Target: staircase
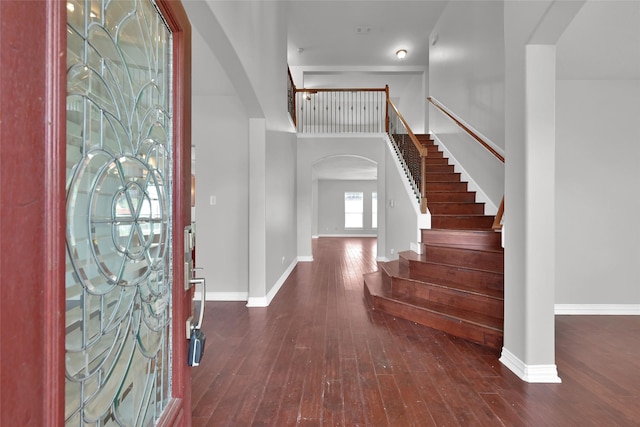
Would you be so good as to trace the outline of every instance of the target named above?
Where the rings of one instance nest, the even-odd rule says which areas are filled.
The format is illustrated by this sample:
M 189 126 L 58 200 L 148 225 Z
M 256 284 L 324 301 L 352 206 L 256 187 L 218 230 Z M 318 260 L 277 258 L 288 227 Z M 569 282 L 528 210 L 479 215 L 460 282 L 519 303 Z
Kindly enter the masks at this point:
M 429 135 L 416 135 L 421 143 L 428 149 L 426 178 L 428 207 L 431 213 L 432 229 L 421 231 L 422 255 L 412 251 L 400 252 L 398 260 L 379 264 L 379 270 L 364 276 L 364 289 L 366 300 L 372 308 L 434 328 L 496 350 L 501 350 L 503 338 L 503 281 L 504 259 L 500 233 L 491 229 L 495 217 L 483 215 L 484 205 L 475 201 L 475 193 L 467 190 L 467 183 L 462 181 Z

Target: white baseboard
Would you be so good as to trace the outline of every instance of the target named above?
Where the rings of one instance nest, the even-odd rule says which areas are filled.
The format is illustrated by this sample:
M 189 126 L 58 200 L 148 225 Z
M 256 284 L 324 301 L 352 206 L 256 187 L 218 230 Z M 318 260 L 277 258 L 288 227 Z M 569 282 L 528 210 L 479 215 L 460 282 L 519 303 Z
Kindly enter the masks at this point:
M 530 383 L 561 383 L 561 380 L 557 372 L 557 368 L 555 364 L 541 365 L 527 365 L 507 349 L 503 347 L 500 362 L 513 372 L 524 381 Z
M 298 256 L 297 259 L 298 262 L 313 262 L 313 256 Z
M 205 295 L 205 301 L 246 301 L 248 297 L 248 292 L 223 292 L 207 291 Z M 201 300 L 201 292 L 197 290 L 194 294 L 194 300 Z
M 262 307 L 266 307 L 270 304 L 269 303 L 266 296 L 262 297 L 248 297 L 246 307 L 251 308 Z
M 267 307 L 273 299 L 282 286 L 297 264 L 300 258 L 295 258 L 292 262 L 283 273 L 265 297 L 248 297 L 246 307 Z
M 555 304 L 554 311 L 556 315 L 640 315 L 640 304 Z
M 376 257 L 376 261 L 379 262 L 386 262 L 384 263 L 391 261 L 386 257 L 382 256 L 380 257 Z
M 267 307 L 280 289 L 299 261 L 304 261 L 303 257 L 296 257 L 284 272 L 266 296 L 262 297 L 249 297 L 248 292 L 223 292 L 207 291 L 205 295 L 205 301 L 247 301 L 246 307 Z M 197 291 L 194 294 L 194 300 L 201 300 L 201 293 Z M 312 257 L 309 257 L 309 261 L 313 261 Z
M 377 234 L 357 234 L 353 233 L 355 234 L 319 234 L 318 236 L 319 238 L 326 237 L 337 237 L 341 238 L 350 237 L 377 237 Z
M 410 250 L 420 255 L 422 252 L 423 247 L 421 243 L 418 243 L 410 242 Z

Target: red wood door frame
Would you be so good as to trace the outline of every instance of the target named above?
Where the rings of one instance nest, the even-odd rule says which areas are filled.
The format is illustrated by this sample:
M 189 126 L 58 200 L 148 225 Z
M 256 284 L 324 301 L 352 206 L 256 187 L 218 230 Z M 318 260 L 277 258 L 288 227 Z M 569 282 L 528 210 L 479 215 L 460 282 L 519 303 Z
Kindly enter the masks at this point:
M 65 255 L 66 69 L 66 2 L 62 0 L 1 0 L 0 5 L 0 162 L 0 426 L 58 426 L 64 424 Z M 190 372 L 186 362 L 186 341 L 184 325 L 191 309 L 192 291 L 184 291 L 182 253 L 184 246 L 182 231 L 190 222 L 191 133 L 191 26 L 179 0 L 158 0 L 158 4 L 174 35 L 174 230 L 173 399 L 161 420 L 161 425 L 191 426 Z
M 174 158 L 174 191 L 173 257 L 173 391 L 174 399 L 165 412 L 159 425 L 191 426 L 191 382 L 190 369 L 187 365 L 186 319 L 191 315 L 193 290 L 184 291 L 184 243 L 183 233 L 184 227 L 191 224 L 191 27 L 185 10 L 179 0 L 156 0 L 157 5 L 168 23 L 173 35 L 173 102 L 174 106 L 173 125 L 175 153 Z
M 0 173 L 0 425 L 57 425 L 64 415 L 64 246 L 65 218 L 64 193 L 65 93 L 66 11 L 64 2 L 26 1 L 0 1 Z

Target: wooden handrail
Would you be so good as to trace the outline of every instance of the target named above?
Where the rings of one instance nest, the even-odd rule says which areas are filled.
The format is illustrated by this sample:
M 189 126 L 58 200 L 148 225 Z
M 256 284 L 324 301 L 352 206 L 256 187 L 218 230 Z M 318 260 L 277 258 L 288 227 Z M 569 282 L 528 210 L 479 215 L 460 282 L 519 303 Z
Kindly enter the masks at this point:
M 334 89 L 328 88 L 296 88 L 296 92 L 302 92 L 311 94 L 321 92 L 385 92 L 385 88 L 332 88 Z
M 439 103 L 431 97 L 428 97 L 427 100 L 433 105 L 455 122 L 461 128 L 478 142 L 486 149 L 504 164 L 505 158 L 501 155 L 486 142 L 480 137 L 457 119 L 449 112 Z
M 409 136 L 416 148 L 421 155 L 426 157 L 428 150 L 424 147 L 420 143 L 415 135 L 411 130 L 408 124 L 404 118 L 398 110 L 390 99 L 387 99 L 388 103 L 398 116 L 401 121 L 406 129 Z
M 467 133 L 498 159 L 503 163 L 505 163 L 505 158 L 501 155 L 479 136 L 456 118 L 449 112 L 438 102 L 431 97 L 428 97 L 427 100 L 452 120 Z M 502 220 L 504 213 L 504 196 L 503 196 L 492 226 L 492 230 L 500 230 L 502 227 Z

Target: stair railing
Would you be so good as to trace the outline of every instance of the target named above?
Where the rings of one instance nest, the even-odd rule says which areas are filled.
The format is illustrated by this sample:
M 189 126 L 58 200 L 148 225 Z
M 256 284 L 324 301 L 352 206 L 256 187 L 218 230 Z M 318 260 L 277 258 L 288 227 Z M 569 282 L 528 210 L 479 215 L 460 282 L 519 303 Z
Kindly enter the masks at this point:
M 419 203 L 421 212 L 426 214 L 427 210 L 426 185 L 426 160 L 428 152 L 426 148 L 420 143 L 404 118 L 388 96 L 388 85 L 387 88 L 388 122 L 387 128 L 387 132 L 408 176 Z
M 297 90 L 294 82 L 289 68 L 287 68 L 288 76 L 288 85 L 287 92 L 288 110 L 289 114 L 293 122 L 294 126 L 296 126 L 296 90 Z
M 427 100 L 435 107 L 453 121 L 469 135 L 479 143 L 495 157 L 504 164 L 505 158 L 500 154 L 488 143 L 465 125 L 452 114 L 445 107 L 432 97 L 428 97 Z M 504 213 L 504 195 L 503 197 L 493 223 L 492 229 L 499 230 L 502 228 L 502 221 Z

